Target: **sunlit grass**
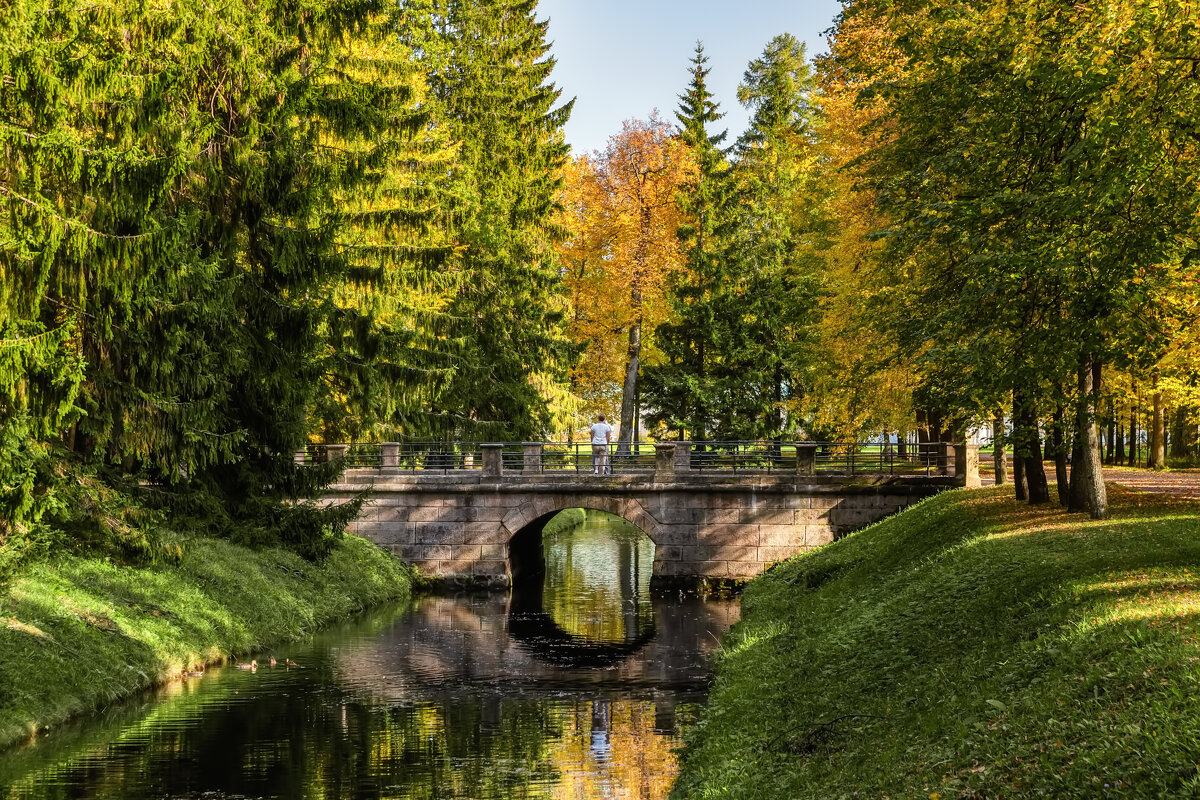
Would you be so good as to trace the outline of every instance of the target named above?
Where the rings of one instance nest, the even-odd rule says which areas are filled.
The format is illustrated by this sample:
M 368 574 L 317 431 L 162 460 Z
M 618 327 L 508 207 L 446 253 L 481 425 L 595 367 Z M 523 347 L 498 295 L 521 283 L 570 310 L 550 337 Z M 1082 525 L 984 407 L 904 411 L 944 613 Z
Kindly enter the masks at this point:
M 325 562 L 317 566 L 283 550 L 254 551 L 223 541 L 201 539 L 190 543 L 180 564 L 140 568 L 115 565 L 104 560 L 69 556 L 28 566 L 0 597 L 0 748 L 48 726 L 115 701 L 144 687 L 173 679 L 183 671 L 314 632 L 320 626 L 409 591 L 411 576 L 408 569 L 366 541 L 348 536 Z
M 743 602 L 743 620 L 723 654 L 705 722 L 690 739 L 676 796 L 725 798 L 1010 797 L 1190 797 L 1200 780 L 1200 502 L 1110 489 L 1112 517 L 1098 522 L 1051 507 L 1029 508 L 1003 488 L 945 494 L 822 550 L 784 564 L 749 586 Z

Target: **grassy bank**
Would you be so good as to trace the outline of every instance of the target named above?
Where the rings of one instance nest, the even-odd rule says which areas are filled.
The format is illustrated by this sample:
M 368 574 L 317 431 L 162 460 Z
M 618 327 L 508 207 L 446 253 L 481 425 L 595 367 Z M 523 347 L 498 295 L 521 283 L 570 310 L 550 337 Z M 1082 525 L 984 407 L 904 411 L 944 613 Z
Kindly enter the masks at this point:
M 196 540 L 187 547 L 179 564 L 140 568 L 115 566 L 100 559 L 66 557 L 27 566 L 0 597 L 0 749 L 28 736 L 39 729 L 98 708 L 148 686 L 178 677 L 182 670 L 214 662 L 302 636 L 372 605 L 408 593 L 412 582 L 409 569 L 364 540 L 347 536 L 324 562 L 316 566 L 285 550 L 251 550 L 218 540 Z
M 1200 795 L 1200 503 L 1110 489 L 1112 517 L 1098 523 L 1051 508 L 1031 509 L 1015 502 L 1007 487 L 946 493 L 829 547 L 781 565 L 749 586 L 743 598 L 743 620 L 727 638 L 719 659 L 718 678 L 702 721 L 687 741 L 676 798 L 1013 798 L 1188 797 Z
M 543 537 L 552 537 L 569 531 L 584 524 L 587 518 L 587 510 L 580 508 L 569 508 L 564 510 L 547 522 L 543 530 Z

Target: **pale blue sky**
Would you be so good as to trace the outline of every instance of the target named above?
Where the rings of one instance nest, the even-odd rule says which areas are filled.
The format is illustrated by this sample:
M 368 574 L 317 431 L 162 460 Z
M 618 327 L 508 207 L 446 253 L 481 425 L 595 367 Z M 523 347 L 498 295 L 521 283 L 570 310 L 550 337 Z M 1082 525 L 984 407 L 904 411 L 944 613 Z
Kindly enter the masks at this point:
M 577 154 L 603 148 L 608 137 L 620 130 L 623 119 L 645 118 L 657 107 L 663 119 L 673 122 L 679 96 L 690 81 L 687 69 L 697 39 L 703 41 L 711 70 L 710 87 L 727 116 L 721 123 L 730 129 L 730 144 L 744 129 L 748 116 L 736 101 L 736 88 L 749 61 L 760 54 L 771 37 L 786 31 L 807 43 L 810 57 L 827 50 L 823 32 L 830 27 L 841 8 L 839 0 L 744 0 L 735 3 L 716 0 L 540 0 L 537 17 L 550 20 L 549 34 L 558 63 L 551 77 L 566 97 L 578 97 L 565 133 Z

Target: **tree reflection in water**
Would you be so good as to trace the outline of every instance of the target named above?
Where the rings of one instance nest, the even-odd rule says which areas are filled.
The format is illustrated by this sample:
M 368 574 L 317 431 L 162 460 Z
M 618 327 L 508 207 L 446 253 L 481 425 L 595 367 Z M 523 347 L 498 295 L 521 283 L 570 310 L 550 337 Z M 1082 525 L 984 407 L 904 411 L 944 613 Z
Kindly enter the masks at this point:
M 174 686 L 0 756 L 0 798 L 409 798 L 665 798 L 675 772 L 674 749 L 706 690 L 708 656 L 738 611 L 734 602 L 673 597 L 652 599 L 645 591 L 653 556 L 636 543 L 622 554 L 610 529 L 549 543 L 544 608 L 531 612 L 527 599 L 498 596 L 422 598 L 407 608 L 384 609 L 287 652 L 304 670 L 212 671 L 200 681 Z M 539 635 L 522 635 L 523 611 L 534 613 Z

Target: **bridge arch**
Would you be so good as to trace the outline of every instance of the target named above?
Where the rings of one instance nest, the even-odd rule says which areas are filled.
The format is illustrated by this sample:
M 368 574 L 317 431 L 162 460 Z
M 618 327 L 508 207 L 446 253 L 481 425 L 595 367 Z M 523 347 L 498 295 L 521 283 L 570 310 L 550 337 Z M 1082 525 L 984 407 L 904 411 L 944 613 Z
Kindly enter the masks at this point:
M 634 498 L 622 498 L 609 495 L 588 495 L 571 498 L 536 496 L 510 511 L 502 520 L 500 537 L 507 543 L 508 556 L 507 561 L 508 572 L 512 585 L 540 586 L 545 574 L 545 561 L 542 549 L 542 530 L 544 525 L 557 514 L 569 508 L 580 508 L 605 512 L 622 518 L 639 528 L 655 545 L 656 555 L 663 536 L 660 523 Z
M 602 511 L 621 517 L 639 528 L 658 546 L 662 545 L 664 536 L 661 523 L 645 509 L 637 498 L 616 496 L 609 494 L 581 494 L 573 497 L 560 495 L 544 496 L 534 496 L 512 509 L 501 522 L 501 534 L 505 541 L 510 541 L 536 521 L 544 521 L 567 508 L 581 508 Z

